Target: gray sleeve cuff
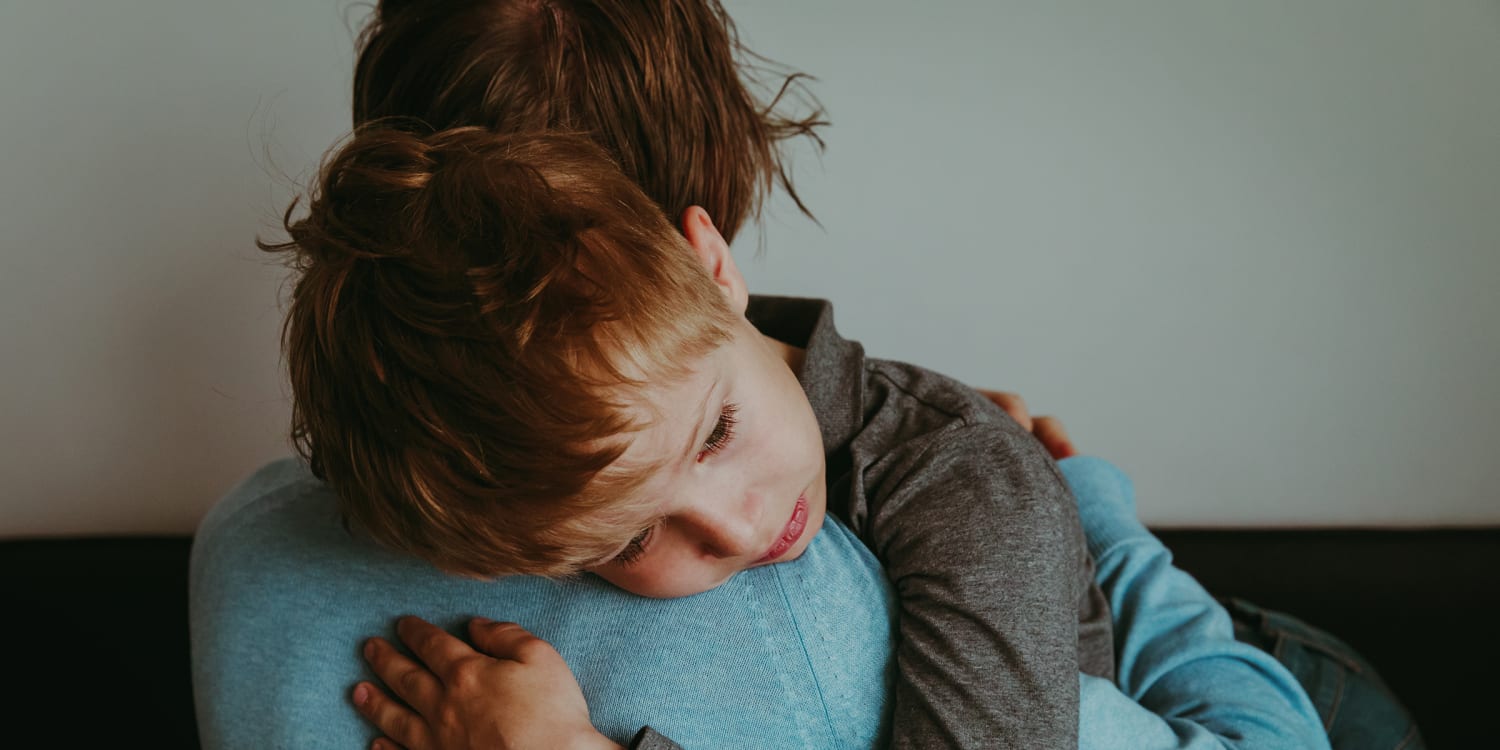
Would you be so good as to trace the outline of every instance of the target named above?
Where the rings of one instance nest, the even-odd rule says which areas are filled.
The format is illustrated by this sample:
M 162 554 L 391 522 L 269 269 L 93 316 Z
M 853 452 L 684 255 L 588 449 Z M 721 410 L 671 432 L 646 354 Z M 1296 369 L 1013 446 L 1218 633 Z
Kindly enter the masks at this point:
M 654 730 L 649 726 L 644 726 L 630 742 L 629 750 L 684 750 L 670 739 Z

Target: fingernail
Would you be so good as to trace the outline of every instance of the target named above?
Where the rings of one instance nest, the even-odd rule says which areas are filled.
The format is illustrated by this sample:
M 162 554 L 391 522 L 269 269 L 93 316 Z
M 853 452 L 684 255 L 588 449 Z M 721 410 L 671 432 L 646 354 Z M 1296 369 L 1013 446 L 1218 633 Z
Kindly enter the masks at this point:
M 375 651 L 375 644 L 373 640 L 367 640 L 364 645 L 363 650 L 363 655 L 366 660 L 373 660 Z
M 353 695 L 353 700 L 356 706 L 363 707 L 369 698 L 369 690 L 366 685 L 360 684 L 355 689 Z
M 491 624 L 494 620 L 481 616 L 477 616 L 472 619 L 472 623 L 479 625 L 486 625 Z

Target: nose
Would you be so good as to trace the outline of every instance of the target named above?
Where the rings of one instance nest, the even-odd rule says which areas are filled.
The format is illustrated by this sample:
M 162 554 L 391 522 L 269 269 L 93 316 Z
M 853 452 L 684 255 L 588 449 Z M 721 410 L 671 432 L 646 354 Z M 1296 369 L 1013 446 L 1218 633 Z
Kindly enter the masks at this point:
M 762 504 L 747 493 L 702 499 L 682 514 L 680 520 L 691 531 L 704 555 L 720 558 L 759 557 L 769 543 L 760 518 Z

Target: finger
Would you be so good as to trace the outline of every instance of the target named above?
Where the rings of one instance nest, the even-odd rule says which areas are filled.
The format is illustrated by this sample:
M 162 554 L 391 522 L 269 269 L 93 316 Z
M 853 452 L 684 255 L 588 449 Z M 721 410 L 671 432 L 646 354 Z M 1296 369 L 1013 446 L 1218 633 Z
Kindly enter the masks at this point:
M 1044 416 L 1035 418 L 1033 434 L 1042 443 L 1052 457 L 1058 460 L 1076 455 L 1077 451 L 1062 424 L 1057 418 L 1049 416 Z
M 422 665 L 404 655 L 388 642 L 380 638 L 371 638 L 365 643 L 364 656 L 378 677 L 403 701 L 424 716 L 433 716 L 442 697 L 442 686 L 437 676 Z
M 491 621 L 486 618 L 475 618 L 470 621 L 469 627 L 471 639 L 482 651 L 496 658 L 509 659 L 525 663 L 556 654 L 555 649 L 544 640 L 535 636 L 516 623 Z
M 371 745 L 372 749 L 389 750 L 425 750 L 434 747 L 431 731 L 422 717 L 408 707 L 393 699 L 372 683 L 362 682 L 355 686 L 352 696 L 357 712 L 388 737 L 375 740 Z
M 468 644 L 438 627 L 418 617 L 409 616 L 398 619 L 397 632 L 401 639 L 435 676 L 441 679 L 452 671 L 453 666 L 467 658 L 472 658 L 476 653 Z
M 1019 394 L 1007 392 L 993 391 L 980 389 L 980 393 L 1001 408 L 1015 421 L 1029 432 L 1033 431 L 1033 421 L 1023 400 Z

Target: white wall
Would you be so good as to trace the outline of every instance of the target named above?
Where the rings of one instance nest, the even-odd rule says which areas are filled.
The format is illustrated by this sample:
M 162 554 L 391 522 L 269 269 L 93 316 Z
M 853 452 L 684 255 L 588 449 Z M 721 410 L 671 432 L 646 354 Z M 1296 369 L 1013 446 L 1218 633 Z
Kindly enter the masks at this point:
M 1038 411 L 1062 415 L 1082 447 L 1120 462 L 1137 479 L 1143 516 L 1158 524 L 1500 524 L 1500 293 L 1500 4 L 1492 0 L 1209 3 L 1185 0 L 948 2 L 740 0 L 728 5 L 758 50 L 811 73 L 834 122 L 825 156 L 799 160 L 798 179 L 823 228 L 775 204 L 759 257 L 754 234 L 737 243 L 754 290 L 832 297 L 842 328 L 875 355 L 914 360 L 980 384 L 1021 391 Z M 344 0 L 63 2 L 0 5 L 0 477 L 0 535 L 189 531 L 218 494 L 260 462 L 285 453 L 286 398 L 277 352 L 281 273 L 253 248 L 255 233 L 274 232 L 288 187 L 347 126 L 350 46 L 365 8 Z

